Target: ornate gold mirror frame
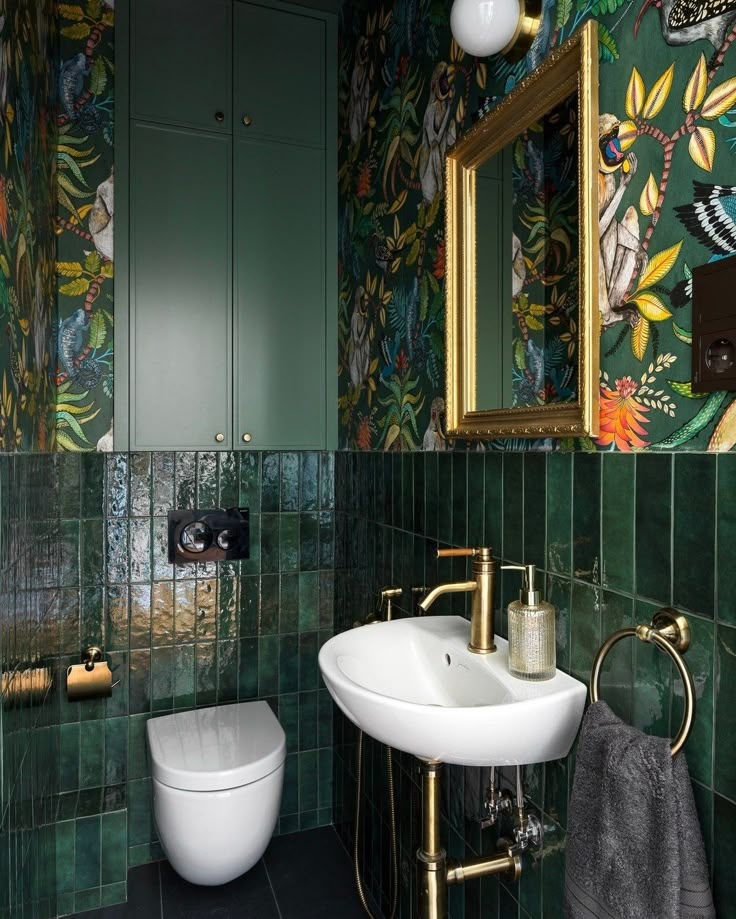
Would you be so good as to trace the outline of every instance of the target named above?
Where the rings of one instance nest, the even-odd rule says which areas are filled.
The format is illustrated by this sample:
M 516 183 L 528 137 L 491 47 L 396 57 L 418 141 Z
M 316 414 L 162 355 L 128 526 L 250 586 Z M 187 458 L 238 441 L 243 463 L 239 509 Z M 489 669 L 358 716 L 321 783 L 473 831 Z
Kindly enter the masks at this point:
M 446 295 L 446 405 L 449 436 L 461 438 L 579 436 L 592 436 L 598 433 L 600 323 L 598 313 L 599 254 L 597 173 L 598 155 L 598 58 L 597 23 L 589 21 L 485 115 L 448 154 L 446 162 L 446 235 L 447 257 Z M 576 401 L 514 408 L 484 408 L 476 406 L 476 168 L 516 139 L 520 133 L 577 92 L 578 162 L 578 380 Z

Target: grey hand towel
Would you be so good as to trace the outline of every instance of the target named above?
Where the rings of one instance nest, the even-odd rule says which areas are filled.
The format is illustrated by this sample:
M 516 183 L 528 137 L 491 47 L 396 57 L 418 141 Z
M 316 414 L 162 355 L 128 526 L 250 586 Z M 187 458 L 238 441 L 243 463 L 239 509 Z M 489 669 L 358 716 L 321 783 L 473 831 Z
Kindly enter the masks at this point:
M 707 863 L 685 757 L 682 753 L 672 758 L 668 739 L 648 736 L 621 721 L 603 701 L 590 706 L 583 721 L 570 804 L 566 857 L 565 904 L 567 919 L 715 919 Z

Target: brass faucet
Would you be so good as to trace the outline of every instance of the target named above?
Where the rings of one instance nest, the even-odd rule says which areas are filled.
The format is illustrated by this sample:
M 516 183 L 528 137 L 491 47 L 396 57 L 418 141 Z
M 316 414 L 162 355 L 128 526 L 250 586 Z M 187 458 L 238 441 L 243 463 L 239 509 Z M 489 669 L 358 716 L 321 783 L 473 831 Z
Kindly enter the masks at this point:
M 468 548 L 466 549 L 437 549 L 437 558 L 452 557 L 473 557 L 473 580 L 445 583 L 432 588 L 418 604 L 421 611 L 426 612 L 438 597 L 446 593 L 473 592 L 469 650 L 474 653 L 488 654 L 496 651 L 494 636 L 494 584 L 497 567 L 490 548 Z

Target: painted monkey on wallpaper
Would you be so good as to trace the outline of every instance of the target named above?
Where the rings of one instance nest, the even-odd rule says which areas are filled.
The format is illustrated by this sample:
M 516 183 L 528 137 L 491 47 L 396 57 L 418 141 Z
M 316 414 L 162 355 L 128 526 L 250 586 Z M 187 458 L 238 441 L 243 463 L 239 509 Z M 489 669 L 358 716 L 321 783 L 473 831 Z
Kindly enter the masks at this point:
M 599 225 L 601 264 L 599 302 L 603 327 L 615 324 L 626 317 L 619 309 L 622 305 L 631 280 L 642 268 L 647 259 L 641 244 L 638 214 L 634 206 L 629 206 L 621 220 L 617 220 L 617 212 L 626 191 L 637 171 L 637 160 L 635 154 L 625 152 L 622 147 L 620 135 L 621 123 L 613 114 L 602 114 L 599 119 Z
M 368 298 L 364 287 L 359 286 L 355 295 L 350 330 L 350 339 L 348 347 L 348 363 L 351 383 L 355 387 L 360 387 L 367 381 L 370 363 L 370 325 L 368 315 Z
M 444 185 L 444 166 L 447 147 L 456 141 L 456 128 L 455 121 L 451 119 L 454 92 L 450 80 L 451 75 L 449 66 L 442 60 L 436 66 L 432 75 L 430 95 L 423 122 L 422 143 L 419 164 L 420 181 L 425 202 L 431 204 Z
M 370 75 L 369 40 L 364 36 L 358 40 L 351 83 L 349 110 L 349 129 L 352 143 L 358 142 L 367 124 L 370 98 Z
M 441 397 L 437 396 L 432 400 L 430 414 L 430 419 L 426 430 L 423 437 L 422 449 L 425 451 L 446 451 L 448 448 L 445 427 L 446 414 L 445 409 L 445 400 Z
M 96 199 L 89 214 L 89 228 L 97 250 L 104 259 L 112 261 L 114 256 L 113 242 L 114 238 L 114 169 L 108 178 L 97 187 Z

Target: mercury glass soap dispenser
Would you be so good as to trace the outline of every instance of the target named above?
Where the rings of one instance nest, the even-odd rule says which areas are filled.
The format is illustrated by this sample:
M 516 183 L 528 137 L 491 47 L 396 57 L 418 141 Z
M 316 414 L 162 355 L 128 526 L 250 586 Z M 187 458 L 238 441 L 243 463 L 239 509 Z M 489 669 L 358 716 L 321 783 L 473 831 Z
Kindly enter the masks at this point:
M 540 592 L 535 587 L 536 565 L 504 565 L 502 568 L 523 571 L 523 582 L 518 601 L 512 601 L 508 607 L 508 661 L 510 673 L 517 678 L 530 681 L 541 681 L 553 678 L 556 672 L 556 652 L 555 607 L 542 599 Z

